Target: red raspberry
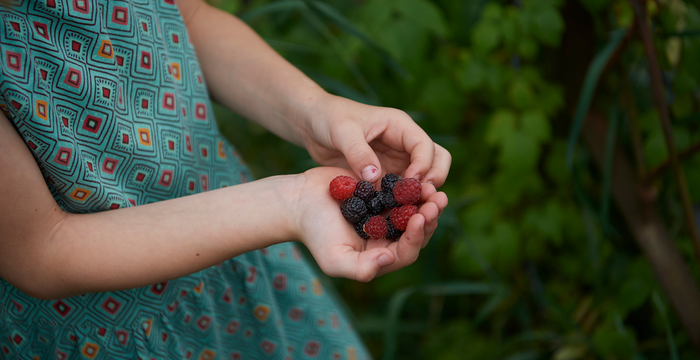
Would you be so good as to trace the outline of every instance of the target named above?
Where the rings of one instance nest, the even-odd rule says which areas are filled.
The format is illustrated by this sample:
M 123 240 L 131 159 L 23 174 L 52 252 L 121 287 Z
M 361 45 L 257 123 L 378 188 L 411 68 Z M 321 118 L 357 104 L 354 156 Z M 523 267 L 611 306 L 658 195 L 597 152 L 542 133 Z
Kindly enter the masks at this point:
M 333 198 L 339 201 L 345 200 L 351 197 L 355 190 L 356 184 L 356 180 L 351 177 L 342 175 L 333 179 L 330 184 L 330 192 Z
M 388 230 L 388 226 L 386 221 L 381 215 L 377 215 L 370 218 L 364 226 L 364 230 L 366 234 L 368 234 L 371 238 L 376 239 L 380 239 L 385 237 Z
M 418 209 L 416 205 L 409 204 L 398 207 L 392 209 L 390 215 L 390 219 L 394 227 L 399 230 L 405 231 L 408 223 L 411 216 L 418 213 Z
M 413 178 L 406 178 L 398 181 L 395 185 L 393 191 L 395 201 L 400 204 L 404 205 L 417 203 L 420 198 L 422 187 L 421 183 L 417 179 Z

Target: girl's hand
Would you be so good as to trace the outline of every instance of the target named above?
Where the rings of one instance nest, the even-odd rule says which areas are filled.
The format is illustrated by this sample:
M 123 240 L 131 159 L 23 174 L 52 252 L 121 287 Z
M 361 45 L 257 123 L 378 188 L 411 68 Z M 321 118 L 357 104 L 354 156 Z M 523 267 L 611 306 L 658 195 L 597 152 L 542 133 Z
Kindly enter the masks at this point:
M 431 183 L 437 188 L 443 184 L 447 176 L 451 162 L 451 156 L 447 150 L 432 141 L 428 135 L 404 112 L 396 109 L 365 105 L 354 101 L 324 93 L 310 100 L 306 107 L 306 132 L 303 142 L 313 159 L 321 165 L 343 167 L 353 170 L 356 176 L 366 181 L 375 182 L 385 173 L 394 173 L 407 177 L 416 177 L 424 183 Z
M 295 227 L 298 232 L 297 236 L 308 248 L 323 271 L 329 276 L 349 278 L 364 282 L 369 281 L 376 277 L 402 268 L 413 263 L 417 258 L 421 249 L 426 245 L 437 226 L 437 219 L 447 204 L 447 198 L 444 193 L 436 191 L 435 187 L 429 184 L 424 184 L 421 195 L 419 213 L 410 219 L 407 229 L 398 241 L 362 239 L 355 233 L 353 225 L 346 221 L 339 210 L 340 204 L 330 196 L 329 185 L 332 179 L 339 175 L 354 176 L 348 170 L 330 167 L 313 168 L 298 176 L 293 192 L 293 197 L 296 202 L 291 208 L 295 215 Z

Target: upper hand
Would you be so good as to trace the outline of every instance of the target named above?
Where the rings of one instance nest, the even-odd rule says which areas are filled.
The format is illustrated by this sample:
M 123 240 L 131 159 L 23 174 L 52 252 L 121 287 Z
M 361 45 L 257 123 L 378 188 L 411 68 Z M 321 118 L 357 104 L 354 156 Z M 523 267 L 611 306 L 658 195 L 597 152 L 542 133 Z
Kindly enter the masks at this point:
M 317 98 L 308 115 L 304 144 L 314 160 L 321 165 L 344 167 L 353 170 L 356 176 L 366 181 L 375 182 L 385 173 L 395 173 L 404 177 L 416 177 L 424 183 L 431 183 L 437 188 L 443 184 L 447 176 L 451 162 L 451 156 L 447 150 L 432 141 L 430 137 L 404 112 L 396 109 L 372 106 L 328 94 L 325 94 Z

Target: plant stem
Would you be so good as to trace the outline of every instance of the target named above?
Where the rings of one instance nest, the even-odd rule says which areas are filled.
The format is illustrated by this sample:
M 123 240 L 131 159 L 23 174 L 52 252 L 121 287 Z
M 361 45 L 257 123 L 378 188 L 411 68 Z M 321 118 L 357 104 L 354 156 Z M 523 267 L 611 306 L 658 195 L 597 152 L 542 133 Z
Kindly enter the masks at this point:
M 660 118 L 669 155 L 669 162 L 675 176 L 683 207 L 686 222 L 693 244 L 697 259 L 700 261 L 700 235 L 695 219 L 686 179 L 684 174 L 684 170 L 680 164 L 677 152 L 671 124 L 670 117 L 664 91 L 661 72 L 653 45 L 650 28 L 647 23 L 646 2 L 639 0 L 630 0 L 635 16 L 635 21 L 647 55 L 652 88 L 653 96 Z

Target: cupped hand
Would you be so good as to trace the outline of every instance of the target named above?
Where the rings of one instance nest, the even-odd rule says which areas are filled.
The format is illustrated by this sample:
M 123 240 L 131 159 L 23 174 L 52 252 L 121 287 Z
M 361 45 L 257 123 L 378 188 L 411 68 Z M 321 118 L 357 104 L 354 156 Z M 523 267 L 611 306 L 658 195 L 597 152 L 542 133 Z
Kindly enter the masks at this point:
M 314 160 L 321 165 L 343 167 L 352 170 L 356 177 L 375 183 L 385 173 L 395 173 L 405 177 L 414 177 L 440 188 L 446 179 L 451 162 L 451 156 L 447 150 L 435 143 L 431 139 L 405 112 L 395 109 L 367 105 L 329 94 L 325 94 L 315 101 L 308 116 L 304 144 Z
M 347 278 L 365 282 L 389 272 L 395 271 L 413 263 L 417 258 L 420 251 L 428 242 L 437 226 L 438 217 L 447 204 L 447 197 L 443 192 L 439 192 L 430 184 L 424 184 L 419 205 L 419 213 L 411 217 L 406 230 L 398 241 L 386 240 L 364 240 L 355 233 L 353 225 L 346 221 L 340 211 L 340 203 L 330 196 L 329 185 L 332 179 L 340 175 L 354 176 L 351 172 L 345 169 L 332 167 L 318 167 L 298 175 L 293 191 L 296 202 L 292 208 L 295 212 L 295 227 L 298 232 L 298 238 L 306 245 L 324 273 L 330 276 Z

